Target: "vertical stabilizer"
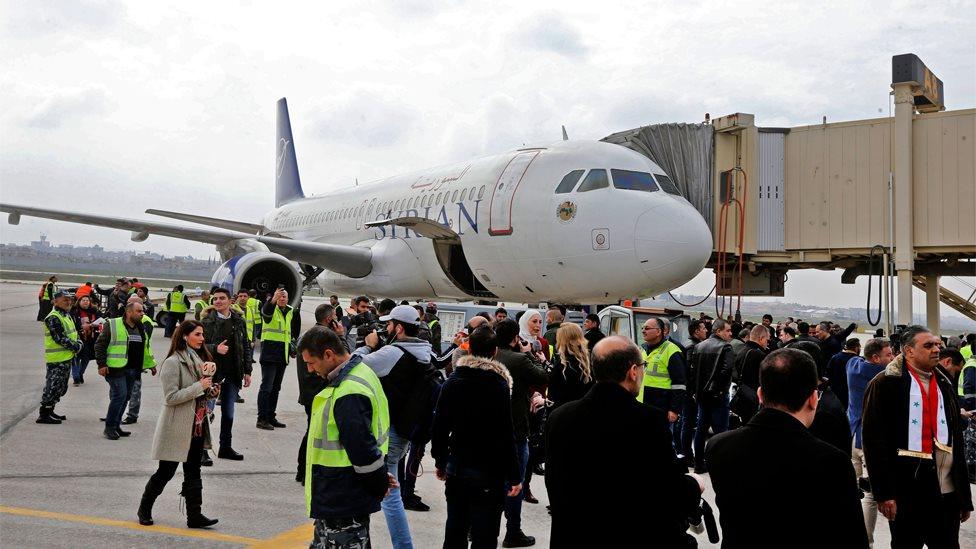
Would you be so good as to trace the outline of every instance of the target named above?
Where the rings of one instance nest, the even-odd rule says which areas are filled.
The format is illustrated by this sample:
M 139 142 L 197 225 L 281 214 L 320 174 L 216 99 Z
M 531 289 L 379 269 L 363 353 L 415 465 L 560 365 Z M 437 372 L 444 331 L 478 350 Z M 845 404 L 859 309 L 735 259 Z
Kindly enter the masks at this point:
M 281 98 L 277 103 L 276 130 L 276 187 L 275 208 L 297 199 L 304 198 L 298 170 L 296 154 L 292 134 L 286 98 Z

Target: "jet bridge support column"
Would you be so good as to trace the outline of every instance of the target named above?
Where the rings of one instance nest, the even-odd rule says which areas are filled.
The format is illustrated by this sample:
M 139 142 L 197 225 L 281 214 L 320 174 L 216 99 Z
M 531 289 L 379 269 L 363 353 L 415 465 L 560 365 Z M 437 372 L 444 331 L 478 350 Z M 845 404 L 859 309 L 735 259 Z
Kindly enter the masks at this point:
M 926 323 L 929 330 L 934 334 L 940 335 L 940 276 L 926 276 L 925 284 L 926 288 Z
M 912 279 L 914 264 L 913 229 L 912 127 L 915 109 L 912 83 L 896 83 L 891 85 L 894 91 L 895 117 L 893 130 L 894 150 L 894 183 L 895 255 L 894 259 L 897 276 L 897 324 L 912 325 L 913 313 L 912 295 L 913 287 Z

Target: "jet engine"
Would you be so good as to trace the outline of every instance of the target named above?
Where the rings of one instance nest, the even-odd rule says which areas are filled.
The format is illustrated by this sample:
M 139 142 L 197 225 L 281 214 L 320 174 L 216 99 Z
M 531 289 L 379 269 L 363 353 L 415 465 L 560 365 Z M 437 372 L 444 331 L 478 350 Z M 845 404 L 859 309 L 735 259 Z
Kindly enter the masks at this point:
M 296 306 L 300 298 L 303 285 L 303 279 L 297 265 L 283 256 L 272 252 L 252 252 L 234 257 L 222 264 L 215 272 L 210 285 L 225 288 L 234 294 L 242 288 L 256 290 L 259 298 L 272 294 L 280 284 L 287 290 L 291 306 Z

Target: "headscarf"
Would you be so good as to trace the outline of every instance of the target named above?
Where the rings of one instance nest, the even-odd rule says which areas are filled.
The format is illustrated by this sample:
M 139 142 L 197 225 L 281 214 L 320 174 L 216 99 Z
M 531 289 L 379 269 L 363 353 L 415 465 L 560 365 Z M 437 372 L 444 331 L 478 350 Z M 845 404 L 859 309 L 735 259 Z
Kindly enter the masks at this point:
M 541 320 L 542 314 L 536 309 L 527 309 L 522 315 L 519 320 L 519 324 L 520 330 L 519 334 L 522 339 L 528 342 L 537 341 L 539 336 L 535 336 L 531 335 L 529 327 L 529 322 L 534 315 L 538 315 Z

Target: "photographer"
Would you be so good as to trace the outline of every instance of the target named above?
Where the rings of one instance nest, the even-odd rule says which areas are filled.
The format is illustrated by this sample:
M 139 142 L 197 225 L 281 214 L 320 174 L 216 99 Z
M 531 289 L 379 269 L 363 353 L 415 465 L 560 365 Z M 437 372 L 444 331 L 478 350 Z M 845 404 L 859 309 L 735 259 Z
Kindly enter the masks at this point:
M 356 313 L 350 317 L 348 327 L 348 332 L 346 336 L 347 345 L 353 349 L 362 347 L 365 343 L 365 336 L 373 331 L 382 332 L 384 328 L 379 324 L 378 315 L 372 310 L 369 299 L 365 296 L 358 296 L 353 301 Z M 381 314 L 387 314 L 395 305 L 392 300 L 386 299 L 381 302 L 380 306 Z M 384 343 L 383 338 L 380 338 L 380 347 Z
M 416 439 L 425 440 L 428 433 L 437 391 L 436 372 L 431 364 L 431 347 L 429 343 L 418 338 L 420 322 L 416 309 L 408 305 L 393 307 L 389 313 L 379 317 L 378 321 L 384 325 L 387 345 L 381 347 L 379 331 L 372 331 L 364 337 L 364 345 L 356 349 L 355 354 L 365 355 L 363 362 L 377 374 L 388 400 L 391 424 L 388 452 L 386 456 L 388 471 L 393 475 L 397 475 L 397 464 L 404 455 L 408 441 Z M 410 534 L 400 490 L 396 487 L 392 489 L 382 503 L 393 545 L 399 547 L 410 544 Z M 387 299 L 379 306 L 384 309 Z

